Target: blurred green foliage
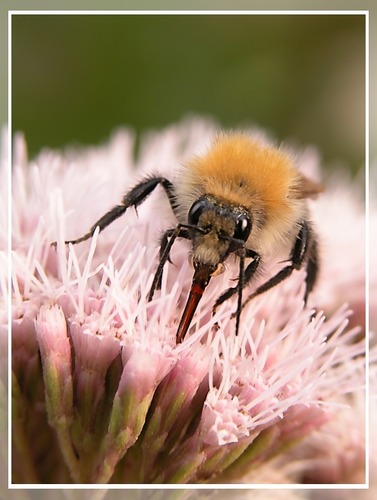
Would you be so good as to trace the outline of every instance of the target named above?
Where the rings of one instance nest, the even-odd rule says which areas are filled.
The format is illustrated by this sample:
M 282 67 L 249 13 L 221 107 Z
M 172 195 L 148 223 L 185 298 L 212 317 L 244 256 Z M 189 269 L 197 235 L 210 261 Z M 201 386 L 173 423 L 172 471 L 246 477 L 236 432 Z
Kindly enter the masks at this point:
M 224 127 L 248 124 L 257 124 L 271 131 L 280 139 L 294 139 L 299 143 L 317 144 L 327 164 L 339 160 L 357 170 L 364 162 L 365 110 L 365 18 L 361 15 L 286 15 L 14 15 L 12 19 L 12 127 L 24 131 L 32 156 L 45 146 L 58 147 L 68 144 L 93 144 L 106 139 L 118 125 L 132 126 L 137 132 L 170 124 L 191 113 L 215 117 Z

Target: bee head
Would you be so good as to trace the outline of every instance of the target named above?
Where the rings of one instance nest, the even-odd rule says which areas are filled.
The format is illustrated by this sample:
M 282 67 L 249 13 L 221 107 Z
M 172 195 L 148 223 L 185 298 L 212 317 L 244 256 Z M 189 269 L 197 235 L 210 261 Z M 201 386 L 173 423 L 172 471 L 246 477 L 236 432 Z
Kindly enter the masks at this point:
M 205 195 L 194 202 L 191 207 L 188 214 L 188 224 L 194 228 L 191 235 L 193 243 L 193 260 L 194 264 L 203 264 L 212 266 L 216 269 L 229 255 L 243 246 L 248 238 L 251 230 L 251 220 L 250 215 L 244 207 L 231 205 L 210 195 Z

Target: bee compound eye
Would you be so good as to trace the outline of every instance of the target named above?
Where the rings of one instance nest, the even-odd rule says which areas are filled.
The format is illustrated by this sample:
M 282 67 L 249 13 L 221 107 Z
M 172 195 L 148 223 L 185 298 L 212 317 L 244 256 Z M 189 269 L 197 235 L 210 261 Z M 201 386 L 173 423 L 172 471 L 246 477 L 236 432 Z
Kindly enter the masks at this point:
M 193 225 L 197 225 L 199 220 L 200 216 L 203 212 L 208 206 L 208 201 L 204 199 L 200 199 L 196 201 L 195 201 L 191 207 L 188 214 L 188 223 Z
M 233 237 L 237 239 L 245 241 L 247 240 L 251 230 L 251 223 L 250 218 L 246 215 L 244 214 L 240 214 L 238 218 L 236 220 L 236 225 Z

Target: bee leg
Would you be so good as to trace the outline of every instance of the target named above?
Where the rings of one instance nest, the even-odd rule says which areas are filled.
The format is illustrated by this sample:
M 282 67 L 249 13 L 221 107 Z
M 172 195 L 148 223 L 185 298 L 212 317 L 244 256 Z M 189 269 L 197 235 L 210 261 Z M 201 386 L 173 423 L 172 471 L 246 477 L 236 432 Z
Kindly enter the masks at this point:
M 239 277 L 237 286 L 228 289 L 217 299 L 213 308 L 213 312 L 215 312 L 217 307 L 238 292 L 237 308 L 236 311 L 231 317 L 236 317 L 236 336 L 238 333 L 241 312 L 242 308 L 242 293 L 245 286 L 247 285 L 254 275 L 258 268 L 260 263 L 260 258 L 259 254 L 252 250 L 243 248 L 239 252 L 240 261 L 239 270 Z M 245 269 L 244 264 L 245 258 L 252 258 L 253 260 Z
M 65 241 L 66 244 L 71 243 L 76 244 L 86 240 L 92 237 L 97 227 L 99 226 L 100 232 L 126 212 L 125 211 L 132 206 L 136 209 L 152 192 L 159 184 L 163 187 L 173 211 L 176 212 L 176 202 L 174 188 L 173 184 L 170 181 L 163 177 L 150 177 L 143 180 L 128 192 L 122 199 L 122 204 L 116 206 L 111 209 L 94 224 L 86 234 L 81 237 L 74 240 Z M 51 244 L 56 246 L 56 242 Z
M 165 249 L 168 244 L 169 239 L 173 234 L 175 230 L 176 229 L 168 229 L 163 235 L 160 242 L 160 259 L 161 259 L 164 253 Z M 177 237 L 185 238 L 186 239 L 190 239 L 190 236 L 188 232 L 184 227 L 184 226 L 180 224 L 181 228 L 181 229 Z M 169 254 L 167 258 L 167 259 L 171 264 L 170 254 Z
M 161 288 L 161 284 L 163 269 L 166 262 L 167 261 L 171 262 L 170 257 L 170 251 L 177 237 L 189 239 L 190 237 L 186 229 L 179 223 L 176 228 L 172 229 L 168 229 L 164 234 L 161 239 L 160 254 L 160 259 L 151 287 L 148 297 L 148 301 L 152 300 L 155 290 Z
M 65 244 L 77 244 L 86 240 L 92 237 L 97 227 L 99 227 L 100 232 L 106 227 L 122 215 L 123 215 L 128 207 L 122 205 L 118 205 L 114 207 L 98 220 L 90 229 L 87 233 L 77 239 L 65 241 Z M 53 242 L 52 245 L 56 246 L 56 242 Z
M 306 288 L 304 298 L 305 303 L 307 302 L 308 296 L 313 289 L 317 279 L 319 270 L 318 246 L 317 241 L 313 238 L 311 242 L 310 248 L 308 252 L 308 258 L 306 266 L 307 275 L 306 276 Z
M 255 297 L 269 290 L 280 283 L 291 275 L 293 271 L 301 269 L 306 258 L 313 250 L 313 243 L 309 227 L 306 221 L 302 221 L 301 227 L 291 251 L 290 258 L 291 264 L 285 267 L 263 284 L 256 289 L 256 291 L 251 294 L 243 304 L 242 309 Z M 310 279 L 307 276 L 305 301 L 310 290 L 309 287 L 314 285 L 317 269 L 316 257 L 308 259 L 308 267 L 310 267 Z

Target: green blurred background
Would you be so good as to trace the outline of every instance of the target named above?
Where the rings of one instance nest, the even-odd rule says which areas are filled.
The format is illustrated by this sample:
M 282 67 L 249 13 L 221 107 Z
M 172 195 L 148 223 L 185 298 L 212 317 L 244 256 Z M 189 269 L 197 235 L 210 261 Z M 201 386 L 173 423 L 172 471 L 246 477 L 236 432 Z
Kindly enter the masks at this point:
M 31 155 L 36 154 L 43 146 L 59 147 L 69 144 L 94 144 L 104 140 L 120 125 L 130 126 L 138 132 L 171 124 L 192 113 L 214 117 L 225 127 L 249 124 L 256 124 L 271 131 L 278 139 L 294 139 L 297 144 L 316 144 L 320 150 L 325 164 L 330 166 L 340 162 L 356 170 L 364 164 L 365 136 L 365 16 L 359 15 L 163 15 L 13 15 L 12 20 L 12 129 L 25 132 Z

